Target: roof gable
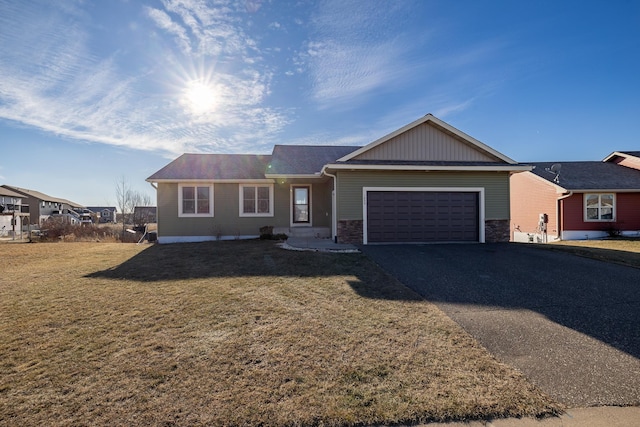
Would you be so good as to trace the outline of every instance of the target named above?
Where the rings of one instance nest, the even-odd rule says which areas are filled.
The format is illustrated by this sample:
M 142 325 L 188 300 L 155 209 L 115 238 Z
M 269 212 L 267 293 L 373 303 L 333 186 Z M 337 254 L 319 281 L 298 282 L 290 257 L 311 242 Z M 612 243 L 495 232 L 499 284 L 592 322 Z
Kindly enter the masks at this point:
M 352 160 L 406 161 L 434 161 L 457 162 L 493 162 L 515 164 L 515 161 L 431 115 L 431 113 L 339 159 L 339 161 L 346 162 Z
M 217 154 L 216 154 L 184 154 L 179 157 L 146 179 L 151 182 L 160 181 L 185 181 L 208 180 L 256 180 L 265 179 L 265 173 L 267 166 L 271 159 L 270 155 Z
M 275 145 L 273 151 L 271 162 L 268 166 L 266 176 L 272 176 L 295 175 L 319 175 L 325 165 L 335 161 L 339 158 L 360 148 L 355 146 L 316 146 L 294 145 Z
M 614 163 L 623 166 L 640 170 L 640 151 L 616 151 L 605 158 L 603 161 L 604 162 Z

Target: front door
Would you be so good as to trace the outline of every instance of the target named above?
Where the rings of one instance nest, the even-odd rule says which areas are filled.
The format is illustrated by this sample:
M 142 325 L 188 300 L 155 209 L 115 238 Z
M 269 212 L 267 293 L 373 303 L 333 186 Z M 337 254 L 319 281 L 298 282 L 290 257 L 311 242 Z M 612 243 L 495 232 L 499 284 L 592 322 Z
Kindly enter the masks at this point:
M 294 225 L 298 224 L 299 225 L 310 224 L 311 222 L 310 190 L 310 186 L 292 186 L 292 216 Z

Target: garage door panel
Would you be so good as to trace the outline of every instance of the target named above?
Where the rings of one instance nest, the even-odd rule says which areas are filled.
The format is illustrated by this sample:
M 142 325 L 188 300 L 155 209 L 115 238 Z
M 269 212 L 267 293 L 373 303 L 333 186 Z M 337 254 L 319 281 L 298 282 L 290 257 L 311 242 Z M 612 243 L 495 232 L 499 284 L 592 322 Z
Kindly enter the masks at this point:
M 415 242 L 478 241 L 479 199 L 478 192 L 372 191 L 367 193 L 367 230 L 368 242 Z

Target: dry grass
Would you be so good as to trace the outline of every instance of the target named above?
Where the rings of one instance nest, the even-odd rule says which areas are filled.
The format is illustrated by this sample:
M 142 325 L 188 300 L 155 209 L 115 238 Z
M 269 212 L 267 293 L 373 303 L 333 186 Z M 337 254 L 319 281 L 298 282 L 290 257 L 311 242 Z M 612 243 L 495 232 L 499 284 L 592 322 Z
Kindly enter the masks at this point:
M 572 253 L 576 255 L 592 258 L 608 262 L 612 262 L 637 268 L 640 268 L 640 240 L 636 239 L 632 239 L 616 238 L 617 239 L 594 240 L 570 241 L 562 241 L 545 245 L 536 245 L 544 248 L 563 251 Z
M 288 252 L 267 241 L 142 246 L 108 243 L 0 244 L 0 426 L 118 425 L 262 425 L 267 426 L 384 424 L 550 414 L 561 409 L 510 368 L 499 363 L 439 310 L 384 274 L 362 255 Z

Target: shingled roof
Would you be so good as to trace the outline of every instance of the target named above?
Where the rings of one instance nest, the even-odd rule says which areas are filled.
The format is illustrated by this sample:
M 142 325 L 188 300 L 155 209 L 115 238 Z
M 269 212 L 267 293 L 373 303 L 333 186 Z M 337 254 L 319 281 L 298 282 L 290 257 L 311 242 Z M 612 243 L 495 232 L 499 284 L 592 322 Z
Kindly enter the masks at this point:
M 276 176 L 281 175 L 319 175 L 323 166 L 333 162 L 342 157 L 362 147 L 356 146 L 330 146 L 300 145 L 275 145 L 273 151 L 271 162 L 267 170 L 267 176 L 272 175 Z
M 8 189 L 23 195 L 20 197 L 27 197 L 32 198 L 38 200 L 57 203 L 66 204 L 72 207 L 82 207 L 84 206 L 75 202 L 64 199 L 51 196 L 34 190 L 23 188 L 7 185 L 3 185 L 4 189 Z
M 182 180 L 180 181 L 210 180 L 240 180 L 265 179 L 265 171 L 271 159 L 271 155 L 221 154 L 184 154 L 179 157 L 146 179 L 152 182 Z
M 623 167 L 612 163 L 597 161 L 580 161 L 576 162 L 541 162 L 529 163 L 535 167 L 532 173 L 567 190 L 573 191 L 596 190 L 625 190 L 629 191 L 634 190 L 640 191 L 640 170 Z M 557 182 L 553 182 L 556 174 L 550 171 L 553 164 L 560 164 L 561 166 Z

